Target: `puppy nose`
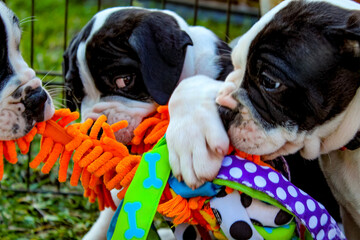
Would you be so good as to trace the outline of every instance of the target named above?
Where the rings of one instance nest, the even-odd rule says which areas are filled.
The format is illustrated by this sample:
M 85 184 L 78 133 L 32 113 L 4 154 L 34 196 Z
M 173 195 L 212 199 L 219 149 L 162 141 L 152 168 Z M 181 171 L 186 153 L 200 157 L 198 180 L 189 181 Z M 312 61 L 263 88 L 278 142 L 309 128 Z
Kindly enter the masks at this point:
M 40 122 L 44 120 L 44 112 L 45 104 L 48 98 L 47 94 L 42 87 L 38 87 L 34 89 L 30 87 L 29 87 L 25 89 L 25 97 L 23 101 L 23 103 L 25 107 L 25 113 L 28 118 L 31 118 L 37 122 Z
M 222 106 L 219 105 L 218 108 L 218 112 L 222 121 L 223 124 L 226 130 L 228 130 L 230 126 L 230 125 L 234 119 L 237 114 L 239 114 L 238 108 L 232 109 Z

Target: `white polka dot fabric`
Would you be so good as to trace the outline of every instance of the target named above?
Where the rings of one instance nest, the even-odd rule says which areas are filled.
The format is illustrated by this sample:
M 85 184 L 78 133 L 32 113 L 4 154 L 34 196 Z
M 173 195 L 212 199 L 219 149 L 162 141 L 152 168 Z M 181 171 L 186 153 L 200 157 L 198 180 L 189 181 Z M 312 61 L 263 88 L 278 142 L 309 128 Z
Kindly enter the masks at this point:
M 217 178 L 227 180 L 233 181 L 262 192 L 277 200 L 297 217 L 299 218 L 309 231 L 314 239 L 321 240 L 342 239 L 346 239 L 334 220 L 325 209 L 323 205 L 319 203 L 303 191 L 292 184 L 282 175 L 268 167 L 261 166 L 257 165 L 250 161 L 234 156 L 226 156 Z

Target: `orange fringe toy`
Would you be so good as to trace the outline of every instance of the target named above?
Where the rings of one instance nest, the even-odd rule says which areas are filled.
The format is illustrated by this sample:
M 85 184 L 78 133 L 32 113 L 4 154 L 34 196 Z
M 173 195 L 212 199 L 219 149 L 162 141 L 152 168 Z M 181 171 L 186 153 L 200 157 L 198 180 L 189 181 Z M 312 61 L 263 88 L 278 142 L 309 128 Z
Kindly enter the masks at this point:
M 168 106 L 159 106 L 156 113 L 154 115 L 147 118 L 134 130 L 134 136 L 131 142 L 131 153 L 142 154 L 148 151 L 165 135 L 167 128 L 169 124 L 169 119 Z
M 181 196 L 176 194 L 167 184 L 161 198 L 157 211 L 164 216 L 172 218 L 175 225 L 186 223 L 204 228 L 204 237 L 208 231 L 212 231 L 217 238 L 222 239 L 223 237 L 218 223 L 210 207 L 209 201 L 210 197 L 204 197 L 184 198 Z M 139 154 L 143 154 L 152 148 L 165 134 L 169 123 L 169 115 L 167 106 L 160 106 L 155 114 L 145 119 L 134 131 L 134 137 L 131 142 L 131 151 Z M 229 154 L 234 154 L 263 166 L 273 167 L 262 161 L 261 162 L 260 156 L 248 154 L 237 150 L 230 146 L 229 150 Z M 115 181 L 120 181 L 124 172 L 122 169 L 129 171 L 127 167 L 120 164 L 115 168 L 119 176 L 114 178 Z M 123 199 L 127 188 L 124 188 L 118 195 L 118 199 Z M 226 191 L 233 191 L 233 189 L 226 187 Z M 138 162 L 137 165 L 133 168 L 137 168 Z
M 106 207 L 116 208 L 109 192 L 114 188 L 121 190 L 118 195 L 119 200 L 123 198 L 141 160 L 141 156 L 130 154 L 126 146 L 116 141 L 114 132 L 127 127 L 127 122 L 123 121 L 110 125 L 106 123 L 106 116 L 99 117 L 95 122 L 89 119 L 82 123 L 69 124 L 79 118 L 79 114 L 68 109 L 61 109 L 56 111 L 52 119 L 45 122 L 37 123 L 33 129 L 25 136 L 13 141 L 0 141 L 0 181 L 3 176 L 3 158 L 14 165 L 17 161 L 17 156 L 15 144 L 17 144 L 22 154 L 26 154 L 29 150 L 30 143 L 36 134 L 42 135 L 40 150 L 36 157 L 30 163 L 30 168 L 36 168 L 42 164 L 41 172 L 48 174 L 59 158 L 59 165 L 58 178 L 59 182 L 66 182 L 67 174 L 71 159 L 74 162 L 69 184 L 76 186 L 80 181 L 84 189 L 84 195 L 92 203 L 98 200 L 99 209 L 102 210 Z M 168 106 L 160 106 L 155 114 L 145 119 L 134 131 L 134 137 L 130 144 L 132 154 L 141 154 L 149 150 L 165 135 L 169 122 Z M 236 152 L 240 156 L 261 164 L 265 165 L 258 156 L 249 155 L 241 152 Z M 162 204 L 176 197 L 172 194 L 164 194 Z M 160 207 L 160 212 L 164 212 L 164 207 Z
M 91 118 L 82 123 L 77 123 L 67 126 L 71 122 L 79 118 L 79 114 L 68 109 L 61 109 L 56 111 L 52 119 L 45 122 L 37 123 L 33 129 L 25 136 L 14 141 L 0 141 L 0 179 L 2 179 L 4 170 L 4 157 L 9 162 L 14 164 L 18 161 L 15 143 L 17 144 L 22 154 L 26 154 L 29 150 L 30 143 L 36 134 L 42 135 L 40 150 L 36 157 L 29 164 L 31 168 L 36 168 L 43 163 L 41 170 L 44 174 L 48 174 L 58 159 L 60 159 L 59 164 L 58 180 L 61 182 L 66 182 L 69 164 L 72 156 L 73 166 L 70 182 L 71 186 L 76 186 L 80 179 L 84 189 L 84 196 L 89 198 L 90 203 L 98 199 L 99 209 L 102 210 L 106 207 L 110 207 L 115 210 L 116 208 L 109 191 L 114 188 L 118 188 L 127 187 L 136 170 L 123 172 L 122 177 L 129 180 L 114 183 L 110 181 L 116 174 L 115 169 L 118 164 L 124 161 L 132 163 L 131 168 L 135 166 L 140 160 L 138 156 L 130 155 L 126 146 L 116 141 L 114 133 L 115 132 L 127 126 L 127 121 L 121 121 L 110 126 L 106 121 L 106 117 L 102 116 L 94 122 Z M 109 189 L 104 184 L 113 183 Z M 99 139 L 98 136 L 101 131 L 103 131 Z

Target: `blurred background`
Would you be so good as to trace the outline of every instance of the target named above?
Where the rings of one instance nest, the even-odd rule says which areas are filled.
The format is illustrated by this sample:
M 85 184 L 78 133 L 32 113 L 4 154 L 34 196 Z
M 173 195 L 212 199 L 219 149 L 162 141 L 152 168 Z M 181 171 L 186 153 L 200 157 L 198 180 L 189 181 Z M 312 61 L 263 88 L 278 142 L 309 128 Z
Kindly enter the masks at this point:
M 38 76 L 42 79 L 56 101 L 57 107 L 64 107 L 63 94 L 63 80 L 61 76 L 61 66 L 63 53 L 72 38 L 92 17 L 98 11 L 107 8 L 117 6 L 128 6 L 132 5 L 150 8 L 169 9 L 178 13 L 191 25 L 202 25 L 213 31 L 222 39 L 229 42 L 247 31 L 259 19 L 259 4 L 257 0 L 161 0 L 155 1 L 143 0 L 6 0 L 5 3 L 13 10 L 20 20 L 20 24 L 23 32 L 20 47 L 25 61 L 37 71 Z M 38 144 L 33 144 L 30 153 L 26 156 L 19 156 L 19 163 L 12 165 L 5 161 L 5 171 L 4 177 L 0 184 L 0 239 L 80 239 L 89 229 L 98 216 L 97 204 L 90 204 L 83 196 L 81 187 L 72 187 L 68 183 L 60 184 L 57 180 L 57 170 L 55 166 L 49 175 L 41 174 L 40 169 L 34 170 L 28 168 L 28 163 L 39 150 Z

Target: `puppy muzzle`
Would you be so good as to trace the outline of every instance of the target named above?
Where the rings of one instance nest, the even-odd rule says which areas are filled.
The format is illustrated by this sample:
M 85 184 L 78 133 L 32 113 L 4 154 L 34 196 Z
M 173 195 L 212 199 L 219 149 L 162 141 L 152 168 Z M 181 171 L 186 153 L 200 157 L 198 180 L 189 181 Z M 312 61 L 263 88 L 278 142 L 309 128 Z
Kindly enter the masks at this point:
M 45 104 L 47 104 L 48 96 L 47 92 L 41 87 L 39 87 L 32 89 L 31 87 L 27 87 L 25 90 L 25 97 L 23 101 L 23 103 L 25 107 L 25 111 L 24 113 L 27 119 L 32 119 L 36 121 L 36 122 L 40 122 L 44 120 L 44 116 Z

